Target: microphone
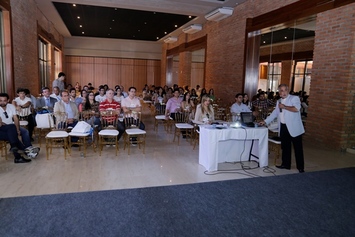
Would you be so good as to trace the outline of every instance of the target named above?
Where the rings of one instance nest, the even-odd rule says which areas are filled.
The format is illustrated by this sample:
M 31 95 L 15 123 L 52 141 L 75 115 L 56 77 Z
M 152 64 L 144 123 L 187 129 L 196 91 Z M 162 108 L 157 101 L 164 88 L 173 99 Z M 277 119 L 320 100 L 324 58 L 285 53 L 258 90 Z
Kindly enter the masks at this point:
M 207 112 L 206 116 L 209 120 L 209 114 Z
M 279 111 L 281 114 L 282 110 L 279 106 Z M 279 99 L 279 105 L 281 103 L 281 99 Z

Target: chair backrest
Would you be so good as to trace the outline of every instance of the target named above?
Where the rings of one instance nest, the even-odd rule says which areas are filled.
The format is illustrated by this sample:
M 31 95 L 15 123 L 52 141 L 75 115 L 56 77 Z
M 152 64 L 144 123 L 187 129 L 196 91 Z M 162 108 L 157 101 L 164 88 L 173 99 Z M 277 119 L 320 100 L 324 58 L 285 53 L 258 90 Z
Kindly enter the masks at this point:
M 188 112 L 182 111 L 184 112 L 179 112 L 175 113 L 175 117 L 174 119 L 175 123 L 185 123 L 189 122 L 190 112 Z
M 68 116 L 67 113 L 63 112 L 58 112 L 53 114 L 54 119 L 54 125 L 55 125 L 53 130 L 61 130 L 66 131 L 68 126 L 67 121 Z
M 161 104 L 159 103 L 155 105 L 156 109 L 156 115 L 165 115 L 166 108 L 166 104 Z
M 94 126 L 94 122 L 96 114 L 94 111 L 81 111 L 79 115 L 79 119 L 80 121 L 84 121 L 91 125 L 92 127 Z
M 28 117 L 31 113 L 31 107 L 26 107 L 28 108 L 20 108 L 20 110 L 17 110 L 17 114 L 20 120 L 27 120 Z
M 126 129 L 133 128 L 139 128 L 139 127 L 141 120 L 141 112 L 137 112 L 133 111 L 130 113 L 124 113 L 123 117 L 125 126 Z
M 115 129 L 117 128 L 118 116 L 118 112 L 115 110 L 103 110 L 101 111 L 100 112 L 100 118 L 102 129 Z
M 54 122 L 52 114 L 48 113 L 44 113 L 46 114 L 36 114 L 35 121 L 36 119 L 37 128 L 42 129 L 49 129 L 54 128 Z

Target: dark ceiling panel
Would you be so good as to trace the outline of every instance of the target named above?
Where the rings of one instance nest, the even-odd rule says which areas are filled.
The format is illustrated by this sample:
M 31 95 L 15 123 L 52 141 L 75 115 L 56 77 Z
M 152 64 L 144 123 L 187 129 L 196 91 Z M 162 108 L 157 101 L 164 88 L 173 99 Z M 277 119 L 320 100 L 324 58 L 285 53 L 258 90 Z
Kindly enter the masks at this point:
M 263 45 L 267 45 L 272 43 L 273 44 L 287 41 L 300 39 L 309 37 L 313 37 L 315 36 L 315 32 L 311 30 L 306 30 L 291 28 L 286 28 L 284 29 L 264 34 L 261 35 L 261 40 L 260 44 Z
M 82 36 L 91 37 L 110 38 L 136 40 L 155 41 L 174 31 L 179 27 L 187 23 L 196 17 L 192 16 L 154 12 L 116 8 L 82 5 L 76 4 L 76 7 L 72 4 L 53 2 L 55 7 L 72 36 Z

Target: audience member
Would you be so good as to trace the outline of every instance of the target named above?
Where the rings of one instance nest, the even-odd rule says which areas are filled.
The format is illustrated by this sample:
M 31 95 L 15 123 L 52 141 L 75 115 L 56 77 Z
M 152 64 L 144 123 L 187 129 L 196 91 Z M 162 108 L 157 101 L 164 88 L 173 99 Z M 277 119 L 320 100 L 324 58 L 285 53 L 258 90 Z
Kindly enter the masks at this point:
M 95 96 L 95 100 L 99 102 L 100 103 L 106 100 L 106 94 L 105 94 L 106 92 L 104 87 L 102 86 L 100 86 L 99 89 L 99 94 Z
M 51 112 L 53 112 L 53 110 L 54 106 L 57 101 L 57 99 L 50 97 L 50 91 L 48 87 L 43 87 L 42 90 L 42 94 L 43 96 L 37 99 L 37 101 L 36 106 L 37 110 L 42 109 L 47 109 Z
M 201 103 L 197 105 L 196 111 L 194 119 L 194 123 L 199 124 L 211 124 L 214 120 L 214 113 L 213 106 L 212 108 L 210 97 L 209 99 L 208 95 L 202 96 Z
M 66 76 L 65 73 L 61 72 L 58 74 L 58 78 L 54 80 L 52 84 L 52 88 L 57 87 L 58 87 L 60 91 L 65 89 L 64 86 L 64 80 Z
M 248 106 L 242 103 L 243 101 L 243 94 L 241 93 L 237 93 L 235 97 L 235 103 L 231 106 L 230 111 L 232 114 L 233 115 L 237 115 L 241 113 L 242 112 L 251 112 L 251 111 L 248 107 Z
M 168 120 L 170 116 L 173 119 L 175 119 L 175 113 L 180 112 L 181 102 L 183 98 L 179 97 L 180 95 L 179 90 L 177 89 L 175 89 L 173 93 L 173 97 L 168 100 L 166 106 L 166 119 Z
M 24 151 L 28 158 L 35 158 L 38 154 L 41 148 L 32 146 L 28 130 L 24 128 L 19 125 L 19 121 L 17 115 L 15 106 L 9 103 L 9 97 L 7 93 L 0 93 L 0 130 L 3 132 L 14 132 L 11 134 L 7 134 L 3 135 L 1 139 L 4 138 L 9 141 L 12 148 L 12 152 L 14 153 L 15 159 L 15 163 L 23 163 L 31 161 L 24 158 L 20 155 L 16 154 L 19 149 Z M 21 136 L 22 142 L 17 138 L 12 137 L 15 136 Z M 12 124 L 15 127 L 11 128 Z
M 50 97 L 54 98 L 58 101 L 61 100 L 60 94 L 60 90 L 58 86 L 54 86 L 52 89 L 52 95 L 51 93 Z

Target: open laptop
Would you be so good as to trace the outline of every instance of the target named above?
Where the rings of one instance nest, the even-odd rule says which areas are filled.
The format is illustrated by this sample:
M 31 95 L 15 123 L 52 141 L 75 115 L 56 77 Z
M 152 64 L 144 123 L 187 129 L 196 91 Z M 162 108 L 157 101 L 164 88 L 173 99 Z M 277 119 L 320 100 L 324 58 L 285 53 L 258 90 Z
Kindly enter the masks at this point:
M 253 127 L 255 126 L 254 122 L 254 118 L 252 112 L 242 112 L 240 113 L 242 125 L 248 127 Z

